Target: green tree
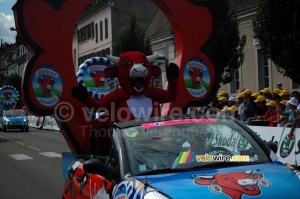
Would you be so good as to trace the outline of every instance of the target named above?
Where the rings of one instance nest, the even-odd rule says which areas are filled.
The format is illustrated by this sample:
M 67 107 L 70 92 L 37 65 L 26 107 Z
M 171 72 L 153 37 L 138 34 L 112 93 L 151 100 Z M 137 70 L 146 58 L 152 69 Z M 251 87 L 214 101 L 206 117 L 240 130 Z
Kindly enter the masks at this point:
M 254 31 L 257 36 L 264 54 L 268 56 L 272 60 L 276 66 L 278 71 L 285 76 L 289 77 L 295 82 L 299 84 L 300 82 L 300 12 L 300 0 L 259 0 L 258 4 L 258 8 L 255 16 L 253 22 Z
M 20 93 L 21 89 L 21 82 L 22 78 L 18 75 L 17 74 L 13 74 L 9 76 L 8 76 L 5 81 L 3 85 L 6 86 L 4 85 L 9 85 L 15 87 Z
M 216 22 L 216 28 L 214 41 L 206 48 L 208 52 L 215 60 L 216 65 L 219 69 L 219 73 L 215 79 L 219 82 L 219 86 L 222 82 L 222 84 L 230 83 L 233 77 L 234 71 L 240 68 L 244 61 L 244 54 L 243 50 L 246 42 L 246 35 L 239 36 L 239 26 L 236 13 L 230 10 L 231 2 L 230 0 L 209 0 L 215 10 L 215 14 L 217 17 Z
M 145 34 L 146 30 L 140 27 L 140 26 L 137 22 L 136 18 L 136 14 L 134 12 L 130 12 L 129 15 L 129 19 L 128 23 L 125 27 L 124 30 L 119 33 L 114 41 L 113 40 L 112 47 L 112 53 L 114 56 L 118 56 L 122 53 L 128 51 L 140 51 L 144 53 L 145 55 L 149 55 L 153 54 L 150 43 L 150 39 L 149 38 L 145 39 Z

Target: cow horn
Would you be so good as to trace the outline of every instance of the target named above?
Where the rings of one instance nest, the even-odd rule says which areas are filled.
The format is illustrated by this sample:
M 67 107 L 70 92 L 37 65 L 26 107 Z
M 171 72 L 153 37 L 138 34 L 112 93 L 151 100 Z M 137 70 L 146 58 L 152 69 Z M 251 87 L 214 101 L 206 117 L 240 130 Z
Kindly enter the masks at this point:
M 120 60 L 120 58 L 115 56 L 106 55 L 107 58 L 112 62 L 117 65 L 119 64 Z
M 39 78 L 43 79 L 43 76 L 41 75 L 40 74 Z
M 97 73 L 93 70 L 92 69 L 91 73 L 95 74 Z
M 203 179 L 212 179 L 215 177 L 212 175 L 201 175 L 196 174 L 192 175 L 192 178 Z
M 249 170 L 245 171 L 245 173 L 250 174 L 254 173 L 254 170 Z
M 150 63 L 156 60 L 159 55 L 160 54 L 155 54 L 157 55 L 151 55 L 147 56 L 147 59 L 149 63 Z

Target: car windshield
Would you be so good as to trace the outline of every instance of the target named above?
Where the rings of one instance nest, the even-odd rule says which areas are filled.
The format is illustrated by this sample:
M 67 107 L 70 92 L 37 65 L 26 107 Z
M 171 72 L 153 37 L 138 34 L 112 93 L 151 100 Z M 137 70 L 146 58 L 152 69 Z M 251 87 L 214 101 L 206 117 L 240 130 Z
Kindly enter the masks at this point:
M 8 110 L 10 111 L 6 111 L 4 114 L 4 116 L 25 116 L 25 112 L 21 110 Z
M 136 175 L 150 174 L 158 171 L 179 170 L 190 170 L 204 168 L 222 167 L 227 165 L 234 166 L 251 164 L 256 163 L 261 163 L 270 161 L 266 154 L 247 131 L 239 125 L 230 119 L 200 118 L 195 119 L 186 119 L 172 120 L 150 123 L 145 123 L 139 126 L 122 129 L 121 133 L 124 140 L 126 153 L 128 157 L 128 162 L 131 174 Z

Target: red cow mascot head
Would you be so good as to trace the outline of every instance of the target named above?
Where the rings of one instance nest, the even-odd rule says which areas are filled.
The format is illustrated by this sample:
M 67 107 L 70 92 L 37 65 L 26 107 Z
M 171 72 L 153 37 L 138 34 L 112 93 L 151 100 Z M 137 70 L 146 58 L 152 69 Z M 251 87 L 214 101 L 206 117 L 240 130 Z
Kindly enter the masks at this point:
M 54 77 L 41 76 L 38 78 L 38 82 L 40 85 L 42 92 L 43 95 L 50 95 L 51 93 L 51 91 L 55 82 L 53 78 Z
M 90 77 L 92 77 L 96 87 L 100 86 L 104 86 L 105 80 L 104 73 L 100 71 L 95 72 L 95 71 L 92 70 L 90 74 Z
M 193 88 L 195 87 L 199 87 L 200 84 L 203 80 L 203 74 L 202 70 L 193 68 L 189 68 L 189 69 L 188 73 L 192 80 L 192 84 Z
M 106 76 L 113 77 L 118 77 L 120 85 L 128 94 L 133 95 L 140 95 L 144 94 L 147 88 L 149 87 L 151 78 L 153 76 L 157 76 L 157 74 L 161 69 L 156 65 L 151 64 L 151 62 L 155 61 L 158 55 L 145 56 L 142 52 L 126 52 L 126 53 L 122 53 L 119 57 L 107 56 L 114 64 L 116 64 L 115 68 L 109 67 L 105 69 Z
M 202 185 L 209 185 L 209 188 L 212 192 L 217 193 L 223 192 L 230 197 L 236 199 L 241 199 L 242 195 L 245 194 L 251 196 L 260 195 L 261 193 L 260 187 L 258 185 L 259 183 L 265 186 L 269 186 L 272 184 L 268 180 L 264 179 L 262 174 L 258 173 L 254 173 L 253 169 L 248 171 L 240 172 L 219 173 L 212 175 L 195 175 L 194 178 L 199 178 L 194 181 L 195 184 Z

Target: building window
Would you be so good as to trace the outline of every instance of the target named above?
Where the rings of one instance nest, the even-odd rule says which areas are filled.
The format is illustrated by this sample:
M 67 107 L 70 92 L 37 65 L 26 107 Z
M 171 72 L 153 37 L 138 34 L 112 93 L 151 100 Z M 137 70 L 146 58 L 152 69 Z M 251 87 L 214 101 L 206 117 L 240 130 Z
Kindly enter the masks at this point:
M 87 30 L 87 36 L 86 40 L 90 39 L 91 37 L 91 31 L 90 24 L 88 24 L 86 28 Z
M 81 37 L 81 30 L 82 29 L 78 30 L 78 43 L 80 44 L 82 42 Z
M 73 60 L 75 68 L 77 68 L 77 64 L 76 61 L 77 60 L 76 56 L 77 58 L 76 49 L 73 49 Z
M 95 40 L 96 38 L 96 43 L 98 43 L 98 24 L 96 22 L 95 27 L 95 33 L 96 37 Z
M 94 37 L 94 23 L 93 21 L 90 25 L 91 32 L 91 36 L 90 39 L 93 39 Z
M 105 39 L 108 39 L 108 18 L 105 18 Z
M 103 41 L 103 23 L 104 22 L 100 21 L 100 26 L 99 24 L 100 28 L 100 41 Z
M 240 73 L 239 69 L 238 69 L 234 71 L 233 74 L 233 78 L 231 82 L 231 92 L 232 92 L 234 93 L 239 91 L 240 89 Z
M 263 54 L 262 50 L 260 49 L 259 48 L 257 53 L 258 57 L 258 71 L 259 77 L 258 82 L 259 80 L 259 89 L 262 89 L 270 86 L 269 81 L 270 77 L 269 72 L 269 65 L 268 61 L 269 61 L 267 56 Z

